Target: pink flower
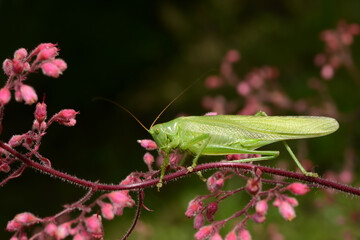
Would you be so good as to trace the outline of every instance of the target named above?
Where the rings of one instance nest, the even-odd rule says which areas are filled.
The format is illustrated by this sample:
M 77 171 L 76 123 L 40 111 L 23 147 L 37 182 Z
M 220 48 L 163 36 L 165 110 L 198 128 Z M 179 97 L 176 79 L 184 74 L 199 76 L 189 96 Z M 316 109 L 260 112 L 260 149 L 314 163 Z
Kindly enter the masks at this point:
M 294 183 L 293 183 L 287 186 L 287 189 L 293 193 L 293 194 L 302 195 L 303 195 L 310 191 L 309 187 L 305 184 L 300 183 L 296 182 Z
M 198 240 L 203 240 L 211 236 L 213 231 L 213 229 L 212 225 L 208 225 L 210 226 L 205 226 L 200 229 L 195 235 L 195 239 Z
M 55 78 L 58 78 L 59 76 L 62 72 L 56 65 L 51 62 L 46 62 L 41 65 L 41 68 L 44 75 Z
M 249 232 L 250 231 L 248 231 L 245 229 L 241 229 L 238 234 L 239 240 L 251 240 L 251 236 Z
M 298 202 L 295 198 L 291 197 L 286 197 L 286 201 L 292 206 L 294 207 L 298 206 Z
M 13 72 L 13 64 L 11 60 L 9 59 L 5 59 L 2 66 L 3 68 L 3 70 L 7 76 L 10 76 Z
M 143 139 L 145 140 L 138 140 L 138 144 L 139 142 L 141 146 L 147 150 L 153 150 L 157 149 L 157 147 L 156 143 L 152 140 L 148 139 Z
M 194 229 L 198 230 L 199 229 L 202 227 L 203 227 L 204 223 L 205 219 L 204 221 L 204 216 L 201 214 L 199 214 L 195 217 L 194 222 Z
M 188 205 L 187 212 L 186 210 L 185 215 L 189 218 L 196 216 L 203 208 L 203 204 L 202 201 L 195 199 L 196 200 L 191 200 Z
M 261 215 L 265 215 L 266 213 L 268 208 L 267 201 L 263 200 L 261 200 L 257 202 L 255 208 L 257 213 Z
M 36 59 L 36 61 L 41 61 L 50 59 L 54 59 L 58 54 L 58 48 L 54 47 L 49 47 L 51 48 L 46 48 L 40 51 Z
M 226 55 L 226 57 L 225 57 L 228 62 L 233 63 L 238 62 L 240 59 L 240 54 L 237 50 L 233 49 L 231 50 L 229 50 Z
M 135 203 L 127 192 L 123 191 L 114 191 L 108 194 L 108 198 L 110 199 L 113 204 L 119 205 L 123 207 L 132 207 L 136 204 Z
M 93 234 L 101 234 L 102 232 L 102 223 L 100 215 L 94 214 L 90 217 L 86 218 L 85 222 L 87 229 L 87 230 Z
M 69 222 L 65 222 L 67 223 L 64 223 L 59 226 L 58 227 L 56 233 L 56 238 L 59 239 L 63 239 L 67 237 L 70 233 L 71 228 L 71 224 Z
M 215 202 L 210 202 L 212 203 L 208 204 L 206 212 L 206 216 L 209 222 L 210 220 L 210 222 L 213 221 L 214 216 L 218 209 L 218 204 Z
M 101 207 L 102 216 L 108 220 L 112 220 L 114 217 L 114 208 L 112 204 L 108 203 L 103 203 Z
M 237 238 L 235 230 L 233 230 L 228 234 L 227 235 L 225 238 L 225 240 L 237 240 Z
M 12 220 L 7 223 L 6 231 L 17 231 L 21 226 L 22 228 L 22 224 L 14 220 Z
M 146 152 L 143 158 L 145 163 L 150 166 L 154 161 L 154 159 L 153 155 L 148 152 Z
M 13 59 L 12 64 L 12 69 L 13 73 L 17 74 L 21 74 L 23 72 L 24 68 L 24 64 L 23 62 L 19 60 Z
M 281 201 L 279 208 L 279 210 L 281 214 L 284 218 L 285 220 L 290 221 L 296 217 L 296 215 L 293 207 L 286 201 Z
M 44 230 L 49 236 L 55 237 L 57 232 L 57 226 L 53 223 L 51 223 L 47 225 Z
M 251 88 L 249 84 L 247 82 L 243 81 L 241 82 L 237 85 L 237 91 L 240 96 L 246 96 L 251 92 Z
M 42 122 L 46 119 L 47 114 L 46 107 L 47 107 L 45 103 L 37 103 L 35 113 L 35 117 L 37 121 L 41 123 Z
M 11 99 L 11 95 L 9 89 L 6 87 L 2 88 L 0 90 L 0 104 L 3 105 L 7 104 L 10 100 Z
M 60 70 L 62 72 L 63 72 L 67 69 L 67 65 L 65 61 L 61 59 L 57 58 L 58 59 L 54 59 L 52 62 L 53 64 L 57 66 Z
M 331 80 L 329 79 L 333 78 L 334 72 L 334 70 L 332 66 L 328 65 L 324 65 L 321 70 L 321 76 L 326 80 Z
M 28 54 L 27 50 L 25 48 L 21 48 L 17 50 L 16 50 L 14 54 L 14 59 L 21 60 L 25 59 Z
M 72 109 L 66 109 L 62 110 L 54 116 L 54 120 L 60 124 L 62 124 L 66 126 L 74 126 L 76 122 L 75 118 L 77 114 L 79 114 L 80 113 Z
M 219 77 L 215 75 L 211 76 L 210 76 L 206 78 L 205 82 L 205 86 L 210 89 L 214 89 L 219 87 L 223 84 L 223 80 Z
M 31 105 L 36 102 L 38 101 L 38 99 L 37 95 L 35 91 L 32 87 L 28 85 L 22 84 L 20 87 L 20 91 L 22 99 L 24 100 L 26 104 Z
M 211 238 L 211 240 L 222 240 L 222 238 L 218 232 L 216 232 Z
M 34 214 L 28 212 L 24 212 L 24 213 L 17 214 L 14 219 L 17 222 L 24 225 L 25 224 L 31 224 L 39 221 L 39 219 L 33 215 Z

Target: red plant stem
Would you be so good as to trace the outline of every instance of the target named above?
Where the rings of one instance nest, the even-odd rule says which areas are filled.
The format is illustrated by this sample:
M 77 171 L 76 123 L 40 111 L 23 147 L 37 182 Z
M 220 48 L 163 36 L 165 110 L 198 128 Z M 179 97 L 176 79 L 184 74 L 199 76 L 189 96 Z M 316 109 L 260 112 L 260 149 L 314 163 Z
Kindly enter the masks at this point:
M 338 183 L 317 177 L 311 177 L 298 173 L 258 165 L 242 163 L 222 162 L 216 162 L 212 163 L 207 163 L 196 166 L 193 172 L 189 173 L 187 169 L 184 169 L 164 176 L 163 181 L 164 183 L 172 180 L 192 174 L 199 171 L 215 169 L 240 169 L 253 171 L 255 167 L 259 169 L 264 173 L 282 176 L 314 184 L 324 188 L 330 188 L 355 195 L 360 196 L 360 189 L 343 184 Z M 0 141 L 0 147 L 14 156 L 29 166 L 40 171 L 73 183 L 89 188 L 95 188 L 102 191 L 127 190 L 131 190 L 155 186 L 159 180 L 158 178 L 144 181 L 139 183 L 124 185 L 117 185 L 101 184 L 81 179 L 64 173 L 37 163 L 27 158 L 27 157 L 13 149 L 2 141 Z
M 138 194 L 138 206 L 135 218 L 133 222 L 133 223 L 130 228 L 126 234 L 122 239 L 122 240 L 126 240 L 130 235 L 134 229 L 140 217 L 141 210 L 143 206 L 143 189 L 139 189 Z

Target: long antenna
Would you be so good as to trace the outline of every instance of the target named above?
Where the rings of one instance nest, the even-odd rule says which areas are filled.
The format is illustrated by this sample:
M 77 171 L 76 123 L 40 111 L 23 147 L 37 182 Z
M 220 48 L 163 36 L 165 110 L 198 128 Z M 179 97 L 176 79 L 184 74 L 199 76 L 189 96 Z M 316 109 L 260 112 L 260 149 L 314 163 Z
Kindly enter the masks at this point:
M 112 100 L 106 98 L 100 97 L 96 97 L 92 99 L 93 101 L 96 100 L 103 100 L 111 103 L 117 106 L 118 107 L 119 107 L 131 115 L 147 132 L 149 132 L 149 129 L 147 129 L 135 115 L 130 112 L 130 110 L 129 110 L 123 106 L 116 102 Z
M 208 72 L 214 71 L 212 70 L 210 71 L 209 71 L 203 74 L 197 79 L 182 91 L 168 104 L 167 105 L 160 113 L 155 119 L 151 125 L 150 128 L 151 129 L 159 118 L 165 111 L 166 109 L 172 105 L 172 103 L 173 103 L 180 97 L 188 90 L 192 87 L 198 82 L 206 75 L 210 73 Z

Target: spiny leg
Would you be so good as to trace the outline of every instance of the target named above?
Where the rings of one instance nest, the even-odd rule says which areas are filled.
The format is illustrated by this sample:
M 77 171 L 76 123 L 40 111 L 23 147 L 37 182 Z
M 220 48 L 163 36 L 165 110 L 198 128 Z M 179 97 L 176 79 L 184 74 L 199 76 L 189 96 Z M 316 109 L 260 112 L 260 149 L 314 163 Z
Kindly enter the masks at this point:
M 187 146 L 188 147 L 195 144 L 196 143 L 205 139 L 205 141 L 202 145 L 199 151 L 196 156 L 193 160 L 192 166 L 188 167 L 188 172 L 192 172 L 193 170 L 196 166 L 196 164 L 199 158 L 202 154 L 202 153 L 208 144 L 211 138 L 209 135 L 210 134 L 204 134 L 192 140 Z M 201 175 L 198 176 L 202 177 Z
M 286 142 L 287 141 L 283 141 L 283 142 L 285 146 L 285 147 L 297 165 L 301 171 L 305 176 L 318 177 L 318 174 L 317 173 L 309 172 L 306 171 L 296 157 L 294 153 L 293 153 L 291 149 Z
M 163 184 L 162 183 L 163 177 L 164 179 L 165 171 L 166 168 L 169 164 L 169 153 L 165 153 L 164 155 L 164 159 L 161 167 L 161 172 L 159 181 L 156 186 L 157 186 L 159 192 Z

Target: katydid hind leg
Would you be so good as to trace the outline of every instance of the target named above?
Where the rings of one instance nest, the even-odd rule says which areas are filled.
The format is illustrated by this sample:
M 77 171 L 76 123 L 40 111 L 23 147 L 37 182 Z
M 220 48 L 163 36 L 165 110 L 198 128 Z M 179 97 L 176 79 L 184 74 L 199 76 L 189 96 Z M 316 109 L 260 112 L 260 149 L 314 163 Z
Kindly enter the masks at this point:
M 305 176 L 318 177 L 318 174 L 313 172 L 310 172 L 306 171 L 299 161 L 296 157 L 295 155 L 289 146 L 286 142 L 287 141 L 283 141 L 283 142 L 285 146 L 285 147 L 301 171 Z

